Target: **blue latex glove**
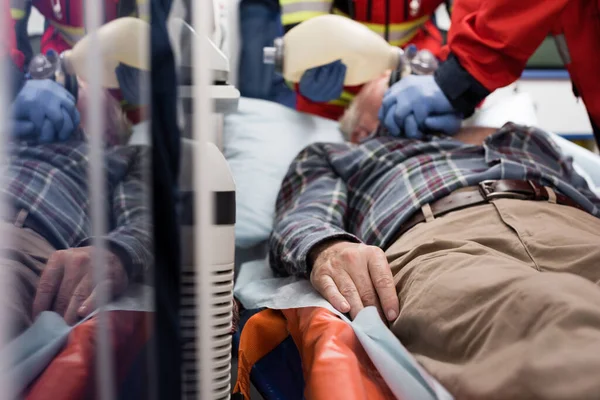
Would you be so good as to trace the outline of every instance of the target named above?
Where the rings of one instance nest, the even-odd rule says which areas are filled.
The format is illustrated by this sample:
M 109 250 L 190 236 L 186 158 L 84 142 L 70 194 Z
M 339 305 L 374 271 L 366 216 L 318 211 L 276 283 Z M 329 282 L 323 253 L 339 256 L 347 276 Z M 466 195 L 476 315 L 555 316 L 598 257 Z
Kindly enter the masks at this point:
M 384 96 L 379 113 L 380 121 L 392 136 L 403 136 L 408 138 L 423 139 L 424 133 L 433 132 L 438 132 L 453 136 L 460 128 L 462 120 L 462 115 L 456 112 L 431 75 L 421 76 L 411 75 L 402 79 L 391 87 Z
M 149 83 L 149 73 L 124 64 L 119 64 L 115 71 L 123 97 L 129 104 L 138 106 L 145 105 L 148 97 L 143 94 L 145 93 L 144 89 Z
M 299 83 L 299 91 L 302 95 L 315 102 L 326 102 L 337 99 L 342 95 L 344 85 L 343 85 L 347 67 L 339 60 L 325 65 L 307 70 L 302 76 Z
M 80 122 L 80 114 L 76 107 L 75 98 L 64 88 L 59 84 L 51 80 L 31 80 L 27 81 L 16 97 L 12 104 L 13 126 L 13 139 L 35 143 L 51 143 L 69 140 L 78 129 Z

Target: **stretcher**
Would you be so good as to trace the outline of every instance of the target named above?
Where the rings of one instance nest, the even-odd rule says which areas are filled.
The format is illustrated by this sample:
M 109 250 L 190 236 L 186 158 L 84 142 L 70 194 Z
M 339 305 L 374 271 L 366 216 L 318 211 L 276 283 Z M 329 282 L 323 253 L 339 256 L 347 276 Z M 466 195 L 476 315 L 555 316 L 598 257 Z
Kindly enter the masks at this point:
M 308 281 L 295 278 L 275 278 L 269 270 L 267 262 L 263 259 L 243 263 L 234 294 L 248 309 L 242 311 L 239 328 L 234 337 L 234 348 L 238 353 L 238 378 L 235 391 L 248 399 L 251 383 L 265 399 L 328 399 L 335 390 L 335 398 L 354 399 L 385 399 L 396 398 L 422 400 L 424 395 L 416 395 L 408 389 L 412 377 L 402 373 L 411 367 L 401 363 L 382 366 L 381 362 L 361 337 L 355 326 L 334 311 L 328 304 L 320 303 L 317 294 L 313 293 L 314 298 L 308 299 L 311 289 Z M 584 177 L 593 191 L 600 196 L 600 157 L 556 135 L 550 135 L 565 154 L 573 157 L 576 168 Z M 433 399 L 452 398 L 449 394 L 424 373 L 425 382 L 421 382 Z M 383 325 L 370 320 L 376 335 L 390 331 Z M 403 396 L 389 386 L 401 380 Z
M 394 398 L 427 400 L 452 398 L 448 392 L 426 372 L 420 366 L 386 327 L 373 307 L 366 308 L 351 322 L 316 293 L 307 280 L 293 277 L 287 278 L 275 278 L 265 260 L 257 260 L 243 264 L 236 286 L 236 297 L 251 310 L 242 312 L 240 328 L 234 337 L 234 346 L 238 348 L 238 381 L 235 390 L 248 398 L 251 380 L 266 399 L 308 398 L 313 399 L 328 398 L 335 389 L 336 398 L 361 399 L 385 399 Z
M 30 400 L 54 398 L 71 399 L 93 398 L 97 392 L 95 367 L 97 356 L 96 337 L 98 318 L 92 318 L 74 329 L 69 335 L 67 344 L 50 363 L 39 377 L 26 389 L 24 398 Z M 108 328 L 112 352 L 114 380 L 118 396 L 122 398 L 146 398 L 147 384 L 150 372 L 145 361 L 149 359 L 148 352 L 152 350 L 151 342 L 152 332 L 152 313 L 136 311 L 109 311 L 107 315 Z

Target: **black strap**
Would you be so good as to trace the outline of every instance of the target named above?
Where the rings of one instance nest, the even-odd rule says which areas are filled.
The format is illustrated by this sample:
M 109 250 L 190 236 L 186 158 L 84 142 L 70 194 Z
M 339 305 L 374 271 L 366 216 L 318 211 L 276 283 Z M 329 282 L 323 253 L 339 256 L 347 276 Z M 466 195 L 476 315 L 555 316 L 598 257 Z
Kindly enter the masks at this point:
M 592 128 L 596 144 L 598 148 L 599 150 L 600 148 L 600 130 L 594 121 L 589 113 L 588 114 Z
M 454 108 L 454 109 L 462 113 L 464 119 L 472 115 L 477 105 L 486 97 L 491 93 L 469 73 L 460 63 L 456 56 L 450 54 L 448 58 L 435 72 L 434 76 L 435 80 Z
M 125 17 L 135 15 L 137 15 L 138 8 L 137 7 L 137 0 L 120 0 L 118 4 L 117 13 L 117 18 Z

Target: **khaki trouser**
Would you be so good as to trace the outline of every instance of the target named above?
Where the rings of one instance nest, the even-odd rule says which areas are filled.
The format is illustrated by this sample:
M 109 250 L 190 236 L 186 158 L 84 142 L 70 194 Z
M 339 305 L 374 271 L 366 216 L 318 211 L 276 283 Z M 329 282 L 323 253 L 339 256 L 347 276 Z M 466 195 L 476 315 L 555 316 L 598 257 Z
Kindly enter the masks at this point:
M 32 307 L 40 275 L 48 259 L 55 250 L 44 238 L 32 230 L 21 226 L 26 214 L 19 213 L 15 222 L 0 221 L 0 261 L 2 265 L 0 269 L 0 277 L 3 283 L 0 295 L 0 306 L 8 319 L 4 327 L 10 339 L 21 333 L 32 324 Z
M 453 212 L 412 228 L 387 250 L 401 305 L 400 315 L 391 327 L 394 333 L 425 368 L 458 399 L 550 399 L 555 400 L 600 399 L 600 219 L 571 207 L 541 202 L 501 199 L 492 203 Z

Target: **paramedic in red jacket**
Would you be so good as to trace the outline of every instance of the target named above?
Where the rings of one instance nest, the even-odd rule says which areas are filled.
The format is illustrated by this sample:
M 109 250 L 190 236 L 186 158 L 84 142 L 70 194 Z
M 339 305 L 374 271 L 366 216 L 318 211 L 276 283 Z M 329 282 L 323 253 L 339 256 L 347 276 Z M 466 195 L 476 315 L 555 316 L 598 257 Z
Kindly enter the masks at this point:
M 437 56 L 442 46 L 442 37 L 431 18 L 438 6 L 445 2 L 442 0 L 280 0 L 282 16 L 282 23 L 286 32 L 294 26 L 315 16 L 332 13 L 346 16 L 362 23 L 385 38 L 390 44 L 404 48 L 410 44 L 415 44 L 419 50 L 427 49 Z M 346 68 L 340 60 L 328 65 L 311 69 L 304 74 L 295 88 L 298 93 L 296 108 L 301 111 L 336 120 L 340 118 L 356 94 L 360 91 L 360 87 L 343 87 Z
M 506 86 L 519 78 L 529 58 L 549 34 L 554 36 L 573 83 L 574 90 L 583 100 L 590 116 L 597 142 L 600 142 L 599 128 L 600 124 L 600 2 L 592 0 L 563 0 L 541 1 L 503 0 L 455 0 L 453 8 L 452 24 L 449 33 L 448 60 L 440 66 L 434 77 L 410 77 L 399 82 L 390 89 L 386 95 L 380 112 L 380 118 L 391 134 L 418 138 L 424 132 L 442 127 L 447 134 L 457 133 L 462 118 L 469 116 L 479 102 L 496 89 Z
M 41 53 L 46 54 L 50 49 L 60 53 L 69 49 L 86 34 L 84 26 L 85 16 L 83 9 L 84 0 L 2 0 L 10 3 L 10 10 L 16 32 L 18 48 L 24 53 L 27 64 L 32 55 L 27 32 L 27 25 L 32 6 L 36 8 L 46 20 L 46 28 L 42 37 L 40 47 Z M 139 122 L 142 117 L 140 107 L 143 100 L 139 90 L 140 70 L 121 64 L 116 71 L 121 90 L 112 92 L 115 97 L 122 102 L 123 108 L 127 113 L 130 120 L 135 123 Z M 137 0 L 101 0 L 104 4 L 104 21 L 108 22 L 119 17 L 132 16 L 138 16 Z

